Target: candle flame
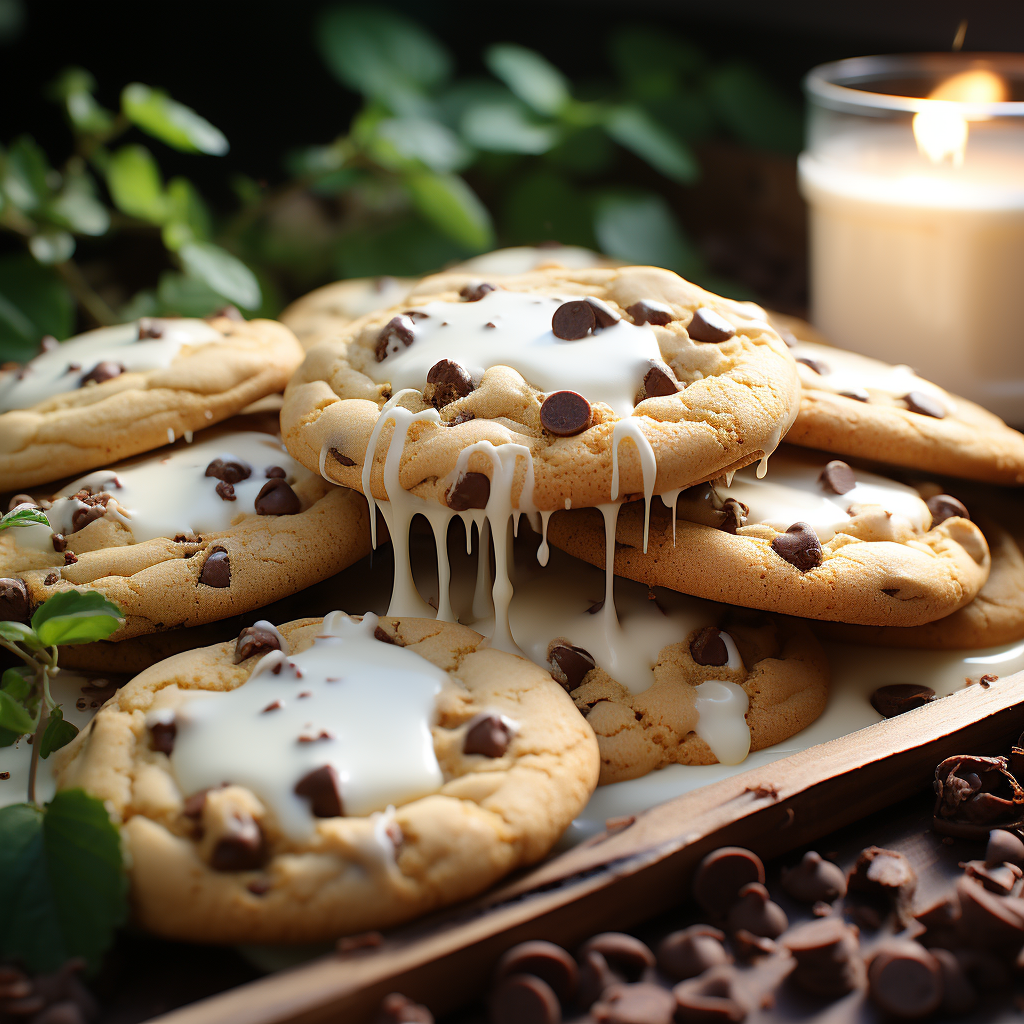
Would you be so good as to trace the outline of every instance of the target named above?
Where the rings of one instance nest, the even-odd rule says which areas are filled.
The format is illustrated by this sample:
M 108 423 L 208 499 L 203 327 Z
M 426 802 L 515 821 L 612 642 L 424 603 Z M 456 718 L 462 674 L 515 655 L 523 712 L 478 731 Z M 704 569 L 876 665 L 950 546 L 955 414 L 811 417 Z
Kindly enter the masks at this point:
M 1009 90 L 1006 82 L 1001 76 L 984 69 L 975 69 L 954 75 L 939 84 L 929 95 L 930 104 L 913 118 L 913 129 L 918 149 L 937 165 L 949 158 L 955 167 L 962 164 L 969 133 L 968 122 L 959 105 L 963 103 L 979 104 L 1003 102 L 1009 98 Z

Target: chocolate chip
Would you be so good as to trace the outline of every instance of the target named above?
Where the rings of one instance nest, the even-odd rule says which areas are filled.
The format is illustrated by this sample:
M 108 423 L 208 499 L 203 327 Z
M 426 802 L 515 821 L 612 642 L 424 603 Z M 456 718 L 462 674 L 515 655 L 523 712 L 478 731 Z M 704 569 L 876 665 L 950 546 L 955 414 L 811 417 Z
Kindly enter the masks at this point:
M 44 580 L 44 586 L 51 586 L 56 584 L 60 578 L 59 572 L 49 572 Z
M 463 301 L 470 302 L 480 301 L 487 294 L 497 290 L 496 287 L 486 282 L 477 281 L 468 283 L 461 289 L 459 294 Z
M 416 1003 L 399 993 L 391 993 L 383 999 L 376 1016 L 373 1020 L 373 1024 L 434 1024 L 434 1016 L 426 1006 Z
M 581 960 L 588 952 L 595 951 L 603 956 L 611 969 L 631 982 L 639 980 L 646 970 L 655 965 L 655 956 L 647 945 L 637 938 L 622 932 L 607 932 L 595 935 L 585 942 L 579 953 Z
M 330 448 L 330 454 L 343 466 L 347 467 L 356 466 L 356 461 L 345 455 L 338 448 Z
M 707 912 L 715 916 L 724 916 L 738 897 L 739 891 L 750 882 L 764 883 L 765 875 L 763 863 L 757 855 L 746 849 L 735 847 L 723 847 L 710 853 L 701 861 L 694 876 L 693 889 L 695 901 Z
M 270 466 L 265 469 L 264 474 L 265 478 L 270 479 L 283 479 L 287 476 L 287 472 L 283 467 L 277 466 Z
M 853 489 L 857 483 L 855 473 L 849 465 L 839 460 L 832 460 L 824 467 L 819 476 L 819 481 L 826 490 L 838 495 L 846 494 Z
M 117 363 L 110 361 L 101 361 L 87 374 L 83 376 L 80 382 L 80 386 L 83 386 L 90 382 L 94 382 L 99 384 L 112 379 L 125 372 L 124 367 Z
M 52 534 L 51 542 L 54 552 L 61 553 L 65 551 L 67 546 L 67 539 L 61 534 Z
M 662 973 L 674 981 L 682 981 L 699 975 L 711 967 L 732 962 L 732 958 L 723 946 L 724 932 L 706 925 L 697 924 L 683 930 L 671 933 L 662 940 L 657 949 L 657 964 Z
M 264 714 L 283 709 L 283 705 L 280 700 L 274 700 L 263 708 L 260 713 Z
M 653 983 L 613 984 L 603 993 L 600 1000 L 591 1007 L 591 1018 L 599 1024 L 672 1024 L 677 1006 L 675 996 L 667 990 Z
M 1007 758 L 956 755 L 941 762 L 936 769 L 934 783 L 936 802 L 933 814 L 933 828 L 940 833 L 984 839 L 993 827 L 1016 826 L 1024 816 L 1024 790 L 1009 769 Z
M 388 355 L 400 351 L 402 345 L 407 347 L 412 344 L 415 339 L 415 322 L 407 313 L 392 318 L 381 330 L 378 336 L 375 347 L 375 357 L 378 362 L 383 361 Z
M 701 976 L 679 983 L 673 990 L 677 1005 L 675 1020 L 681 1024 L 736 1024 L 747 1016 L 748 1009 L 744 1001 L 740 998 L 735 986 L 735 969 L 727 964 L 711 968 Z
M 750 508 L 736 499 L 730 497 L 725 499 L 722 509 L 723 519 L 717 529 L 735 535 L 738 529 L 745 524 Z
M 177 723 L 173 720 L 166 722 L 158 721 L 153 723 L 149 728 L 150 736 L 150 747 L 155 751 L 169 755 L 173 752 L 177 731 Z
M 309 772 L 296 783 L 294 791 L 297 796 L 309 799 L 311 813 L 318 818 L 341 817 L 344 813 L 338 774 L 332 765 L 326 764 Z
M 831 371 L 827 364 L 819 360 L 808 357 L 796 357 L 796 362 L 806 365 L 818 375 L 828 375 Z
M 491 758 L 501 757 L 506 753 L 512 737 L 512 729 L 500 715 L 493 713 L 487 713 L 478 717 L 470 726 L 464 738 L 463 752 L 466 756 L 476 754 Z
M 613 325 L 621 320 L 620 315 L 613 310 L 610 306 L 601 300 L 591 296 L 587 297 L 583 300 L 590 305 L 594 312 L 598 328 L 605 328 Z
M 94 520 L 101 518 L 105 515 L 106 509 L 105 504 L 96 503 L 98 504 L 89 505 L 76 509 L 72 516 L 72 533 L 78 532 Z
M 561 1024 L 561 1010 L 557 997 L 549 985 L 539 978 L 525 974 L 505 977 L 492 992 L 489 1003 L 490 1014 L 489 1018 L 490 1024 Z
M 718 343 L 723 342 L 733 337 L 737 331 L 725 318 L 709 307 L 701 307 L 695 311 L 690 322 L 687 326 L 687 333 L 691 339 L 699 342 Z
M 300 500 L 291 487 L 284 479 L 274 478 L 269 480 L 263 485 L 256 498 L 254 505 L 257 515 L 295 515 L 302 509 Z
M 490 480 L 485 474 L 474 472 L 467 472 L 446 492 L 445 499 L 448 507 L 455 511 L 464 511 L 472 508 L 481 509 L 486 508 L 490 492 Z
M 590 404 L 584 397 L 573 391 L 558 391 L 547 396 L 541 406 L 540 419 L 542 427 L 550 433 L 559 437 L 574 436 L 589 428 L 592 420 L 592 410 Z
M 866 403 L 870 402 L 870 394 L 864 389 L 858 388 L 852 390 L 840 392 L 841 397 L 846 397 L 859 402 Z
M 903 397 L 909 411 L 919 414 L 939 419 L 946 417 L 946 410 L 939 400 L 926 393 L 918 391 L 912 391 Z
M 927 1016 L 939 1008 L 942 998 L 942 973 L 937 960 L 915 941 L 889 942 L 873 956 L 868 969 L 869 997 L 885 1015 L 901 1020 L 915 1020 Z
M 236 497 L 233 485 L 224 481 L 219 481 L 216 486 L 216 492 L 224 501 L 235 501 Z
M 929 687 L 917 684 L 904 683 L 884 685 L 875 690 L 870 699 L 873 708 L 887 719 L 925 705 L 935 699 L 935 691 Z
M 906 857 L 898 852 L 871 846 L 861 852 L 848 878 L 848 891 L 889 900 L 905 899 L 912 895 L 917 883 L 916 873 Z
M 579 957 L 579 979 L 575 1004 L 585 1011 L 596 1002 L 607 988 L 616 983 L 621 983 L 624 979 L 611 970 L 604 956 L 593 949 Z
M 781 907 L 771 901 L 767 890 L 763 884 L 752 881 L 740 889 L 737 900 L 730 909 L 728 916 L 728 928 L 733 932 L 744 930 L 756 935 L 774 939 L 783 933 L 788 926 L 788 919 Z
M 967 877 L 961 877 L 956 884 L 956 894 L 961 910 L 958 929 L 965 944 L 995 950 L 1018 951 L 1024 941 L 1024 917 L 1021 910 L 1021 901 L 1008 899 L 989 892 L 977 882 Z
M 463 410 L 449 420 L 441 420 L 441 425 L 448 427 L 453 427 L 465 422 L 471 421 L 475 419 L 474 413 L 465 410 Z
M 1003 896 L 1012 895 L 1022 875 L 1021 869 L 1014 865 L 1006 863 L 990 866 L 980 860 L 966 862 L 961 865 L 964 869 L 966 876 L 975 880 L 985 887 L 990 892 Z
M 1024 842 L 1011 832 L 1001 829 L 994 829 L 990 832 L 984 861 L 990 865 L 1008 863 L 1024 868 Z
M 237 664 L 257 654 L 263 654 L 273 650 L 280 650 L 280 641 L 276 632 L 257 625 L 242 629 L 236 641 L 234 656 L 234 660 Z
M 775 553 L 803 573 L 820 565 L 824 559 L 821 544 L 815 532 L 806 522 L 796 522 L 786 532 L 775 537 L 771 545 Z
M 550 648 L 547 659 L 552 667 L 552 675 L 567 692 L 571 693 L 581 685 L 584 678 L 596 665 L 594 658 L 583 648 L 563 644 L 559 644 Z
M 834 998 L 845 994 L 857 988 L 863 977 L 863 965 L 860 952 L 858 931 L 838 917 L 832 916 L 797 927 L 786 938 L 783 943 L 797 962 L 791 978 L 798 987 L 814 994 Z
M 199 584 L 221 589 L 229 587 L 231 574 L 229 555 L 224 549 L 215 549 L 209 554 L 204 563 L 199 578 Z
M 433 365 L 428 372 L 426 379 L 428 384 L 434 386 L 429 401 L 435 408 L 440 409 L 449 404 L 470 394 L 474 389 L 473 381 L 469 373 L 460 364 L 444 358 Z
M 672 310 L 668 305 L 652 300 L 641 300 L 627 307 L 625 311 L 629 314 L 636 325 L 648 324 L 664 326 L 676 318 Z
M 8 511 L 12 511 L 20 505 L 28 505 L 34 508 L 40 508 L 40 505 L 29 494 L 20 493 L 13 496 L 10 501 L 8 507 Z
M 573 996 L 577 988 L 578 972 L 576 961 L 566 950 L 551 942 L 540 940 L 522 942 L 508 950 L 499 960 L 495 975 L 496 982 L 511 975 L 526 974 L 535 976 L 547 983 L 560 1001 L 566 1004 Z
M 938 494 L 927 499 L 926 504 L 932 516 L 931 527 L 935 527 L 949 518 L 958 517 L 970 520 L 970 515 L 966 507 L 957 499 L 947 494 Z
M 942 976 L 942 1001 L 940 1009 L 944 1015 L 952 1017 L 962 1016 L 974 1008 L 978 1001 L 978 992 L 971 983 L 961 963 L 953 953 L 943 948 L 933 948 L 929 951 L 939 965 Z
M 155 339 L 163 338 L 164 333 L 164 329 L 162 324 L 148 317 L 143 317 L 138 322 L 138 340 Z
M 232 830 L 229 834 L 219 839 L 212 851 L 210 865 L 213 870 L 227 872 L 253 870 L 262 866 L 266 859 L 266 850 L 264 836 L 258 823 L 250 817 L 240 818 L 236 816 L 231 822 Z
M 732 933 L 732 945 L 738 958 L 749 962 L 759 957 L 770 956 L 778 951 L 778 945 L 770 938 L 758 935 L 742 928 Z
M 836 864 L 824 859 L 816 851 L 807 851 L 797 866 L 781 871 L 781 884 L 784 891 L 793 898 L 801 902 L 813 904 L 819 901 L 829 903 L 845 895 L 847 890 L 845 874 Z
M 644 398 L 671 396 L 678 393 L 684 387 L 678 381 L 668 366 L 653 365 L 646 373 L 643 382 L 643 394 Z
M 77 555 L 70 551 L 64 551 L 64 564 L 69 565 L 77 563 L 78 559 Z
M 568 341 L 580 340 L 590 334 L 597 325 L 597 318 L 594 308 L 585 300 L 571 300 L 560 305 L 555 311 L 552 318 L 552 331 L 557 338 Z
M 217 458 L 208 463 L 204 476 L 216 478 L 223 482 L 233 484 L 247 479 L 251 474 L 252 470 L 249 465 L 239 460 L 225 460 Z
M 690 654 L 695 663 L 704 666 L 721 666 L 726 665 L 729 659 L 729 652 L 721 632 L 714 626 L 705 626 L 690 643 Z

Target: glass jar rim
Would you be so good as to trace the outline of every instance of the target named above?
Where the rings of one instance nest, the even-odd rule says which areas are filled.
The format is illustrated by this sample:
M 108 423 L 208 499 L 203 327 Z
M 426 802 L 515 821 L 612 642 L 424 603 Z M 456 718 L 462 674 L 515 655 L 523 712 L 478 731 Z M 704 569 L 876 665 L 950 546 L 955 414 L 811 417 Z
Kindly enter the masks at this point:
M 939 103 L 952 102 L 869 91 L 859 86 L 897 77 L 947 77 L 966 70 L 985 69 L 1010 78 L 1024 80 L 1024 54 L 970 54 L 951 52 L 881 55 L 850 58 L 820 65 L 812 69 L 804 78 L 804 90 L 815 105 L 841 112 L 880 117 L 893 113 L 917 113 Z M 1024 101 L 1007 101 L 988 103 L 956 103 L 958 109 L 966 119 L 1024 117 Z

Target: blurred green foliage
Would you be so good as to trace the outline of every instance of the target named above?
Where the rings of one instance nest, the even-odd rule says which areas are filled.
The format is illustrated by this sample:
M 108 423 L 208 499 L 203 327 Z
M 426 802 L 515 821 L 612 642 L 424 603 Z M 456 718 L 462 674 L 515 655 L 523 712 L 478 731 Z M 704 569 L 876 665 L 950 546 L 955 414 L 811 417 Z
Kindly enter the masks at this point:
M 315 42 L 322 59 L 341 85 L 362 95 L 363 105 L 346 130 L 332 141 L 285 155 L 286 180 L 272 188 L 240 174 L 232 181 L 237 207 L 214 213 L 187 177 L 165 178 L 151 140 L 200 159 L 227 154 L 229 142 L 216 126 L 156 88 L 133 82 L 121 91 L 119 110 L 107 110 L 95 99 L 96 82 L 86 69 L 68 68 L 50 88 L 73 134 L 73 151 L 58 168 L 28 135 L 0 146 L 0 228 L 21 238 L 25 251 L 0 259 L 0 360 L 27 358 L 45 333 L 64 338 L 80 323 L 103 324 L 148 314 L 205 315 L 230 301 L 249 314 L 274 315 L 288 298 L 338 277 L 421 274 L 501 244 L 528 244 L 551 240 L 594 247 L 626 261 L 660 264 L 701 281 L 707 270 L 656 183 L 694 184 L 702 173 L 694 145 L 723 134 L 751 147 L 797 152 L 801 139 L 801 113 L 750 66 L 710 61 L 686 40 L 660 30 L 628 27 L 610 38 L 611 80 L 577 86 L 537 52 L 509 43 L 492 44 L 482 56 L 491 77 L 455 79 L 452 54 L 417 23 L 377 6 L 328 9 L 316 24 Z M 79 247 L 90 253 L 89 239 L 138 241 L 145 234 L 158 244 L 151 286 L 126 297 L 122 282 L 97 280 L 75 261 Z M 637 179 L 654 183 L 646 190 L 622 186 Z

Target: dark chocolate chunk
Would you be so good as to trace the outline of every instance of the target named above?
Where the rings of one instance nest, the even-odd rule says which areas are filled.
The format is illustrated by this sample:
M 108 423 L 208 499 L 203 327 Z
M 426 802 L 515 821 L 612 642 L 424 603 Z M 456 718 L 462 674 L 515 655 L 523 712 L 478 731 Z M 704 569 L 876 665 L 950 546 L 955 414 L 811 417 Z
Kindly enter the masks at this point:
M 584 301 L 590 305 L 594 312 L 598 328 L 605 328 L 613 325 L 621 320 L 620 315 L 613 310 L 610 306 L 601 300 L 591 296 L 592 297 L 586 297 Z
M 31 605 L 27 586 L 21 578 L 0 578 L 0 621 L 14 621 L 28 623 L 30 616 Z
M 1011 832 L 1001 829 L 993 829 L 989 835 L 985 858 L 985 863 L 991 866 L 1003 863 L 1008 863 L 1024 868 L 1024 842 Z
M 159 721 L 153 723 L 149 728 L 150 736 L 150 747 L 155 751 L 169 755 L 173 752 L 177 731 L 177 724 L 173 719 L 167 722 Z
M 990 866 L 981 860 L 974 860 L 962 864 L 966 875 L 980 883 L 990 892 L 1004 896 L 1013 895 L 1019 881 L 1024 873 L 1015 865 L 1006 863 Z
M 889 942 L 875 953 L 868 967 L 869 996 L 878 1008 L 889 1017 L 901 1020 L 915 1020 L 928 1016 L 940 1007 L 942 999 L 942 974 L 939 963 L 926 949 L 914 941 Z
M 871 846 L 862 851 L 848 877 L 847 886 L 849 892 L 894 901 L 909 898 L 916 888 L 917 876 L 908 859 L 899 852 Z
M 873 708 L 887 719 L 925 705 L 935 699 L 935 691 L 929 687 L 917 684 L 904 683 L 884 685 L 875 690 L 870 699 Z
M 60 553 L 65 551 L 67 547 L 67 539 L 61 534 L 52 534 L 51 543 L 55 552 Z
M 675 1019 L 678 1024 L 737 1024 L 747 1016 L 748 1008 L 735 986 L 735 968 L 729 965 L 719 965 L 710 969 L 702 975 L 677 984 L 673 990 L 677 1005 Z
M 728 928 L 733 932 L 744 930 L 756 935 L 774 939 L 783 933 L 788 926 L 788 919 L 781 907 L 770 899 L 768 891 L 762 883 L 752 882 L 740 889 L 737 900 L 730 909 L 728 916 Z
M 714 966 L 732 963 L 732 958 L 723 946 L 724 932 L 706 925 L 697 924 L 683 930 L 671 933 L 662 940 L 657 949 L 657 964 L 662 973 L 675 982 L 695 977 Z
M 446 492 L 445 499 L 448 507 L 455 511 L 464 511 L 472 508 L 481 509 L 486 508 L 490 492 L 490 481 L 486 474 L 475 472 L 467 472 Z
M 87 374 L 82 377 L 80 383 L 81 387 L 91 382 L 98 384 L 108 381 L 120 375 L 125 372 L 123 366 L 115 362 L 106 360 L 100 362 Z
M 570 693 L 580 686 L 584 678 L 596 665 L 594 658 L 583 648 L 561 644 L 550 647 L 548 657 L 549 663 L 552 667 L 552 676 Z
M 91 522 L 104 516 L 106 511 L 105 503 L 92 504 L 76 509 L 72 516 L 72 533 L 80 531 Z
M 845 895 L 847 890 L 845 873 L 836 864 L 824 859 L 816 851 L 807 851 L 797 866 L 781 871 L 781 884 L 784 891 L 793 898 L 803 903 L 812 904 L 819 902 L 829 903 Z
M 214 477 L 223 482 L 233 484 L 247 479 L 251 474 L 252 470 L 249 465 L 238 460 L 225 460 L 217 458 L 209 463 L 205 471 L 205 477 Z
M 308 798 L 312 815 L 321 818 L 339 817 L 344 814 L 339 777 L 334 767 L 328 763 L 309 772 L 296 783 L 294 791 L 297 796 Z
M 559 391 L 548 395 L 540 407 L 540 418 L 542 427 L 550 433 L 558 437 L 574 436 L 589 428 L 592 420 L 592 410 L 590 404 L 584 397 L 573 391 Z
M 162 323 L 147 317 L 142 317 L 138 322 L 138 340 L 155 339 L 163 338 L 164 333 L 164 328 Z
M 672 1024 L 677 1006 L 675 995 L 654 983 L 642 982 L 633 984 L 614 984 L 603 993 L 599 1001 L 591 1007 L 591 1018 L 599 1024 Z
M 909 410 L 918 414 L 940 419 L 944 418 L 947 413 L 945 408 L 939 400 L 929 394 L 918 391 L 912 391 L 903 397 Z
M 824 468 L 819 476 L 819 480 L 825 490 L 838 495 L 846 494 L 853 489 L 857 483 L 855 473 L 849 465 L 839 460 L 832 460 Z
M 574 300 L 563 303 L 555 311 L 552 318 L 552 331 L 557 338 L 568 341 L 580 340 L 590 334 L 597 325 L 597 318 L 593 307 L 585 300 Z
M 970 520 L 970 514 L 966 507 L 957 499 L 947 494 L 938 494 L 927 499 L 926 504 L 932 516 L 932 521 L 931 525 L 933 528 L 948 519 L 954 517 L 958 517 Z
M 285 480 L 278 478 L 272 478 L 265 483 L 257 495 L 254 505 L 255 510 L 258 515 L 295 515 L 301 510 L 301 502 L 290 485 Z
M 603 956 L 611 969 L 624 977 L 627 981 L 634 982 L 640 979 L 646 970 L 655 965 L 655 956 L 647 945 L 633 936 L 620 932 L 607 932 L 595 935 L 585 942 L 578 953 L 581 960 L 588 952 L 595 951 Z
M 356 466 L 356 461 L 345 455 L 338 448 L 330 448 L 330 454 L 343 466 L 347 467 Z
M 50 572 L 44 579 L 44 586 L 51 586 L 56 584 L 60 578 L 60 574 L 57 572 Z
M 652 300 L 642 300 L 626 307 L 626 311 L 637 325 L 648 324 L 663 326 L 676 318 L 672 310 L 668 305 Z
M 492 991 L 489 1002 L 490 1013 L 489 1018 L 490 1024 L 561 1024 L 561 1010 L 557 997 L 549 985 L 541 979 L 527 974 L 506 976 Z
M 199 578 L 199 584 L 221 589 L 229 587 L 231 574 L 229 557 L 227 551 L 219 548 L 212 551 L 205 560 Z
M 282 479 L 286 478 L 287 474 L 286 470 L 282 467 L 278 466 L 270 466 L 265 468 L 264 475 L 266 479 Z
M 473 381 L 469 373 L 460 364 L 444 358 L 432 366 L 427 374 L 427 383 L 434 386 L 429 401 L 435 408 L 440 409 L 459 399 L 468 396 L 474 389 Z
M 819 360 L 809 357 L 796 357 L 796 362 L 806 365 L 817 374 L 823 376 L 830 373 L 830 369 L 827 364 Z
M 694 876 L 693 889 L 695 900 L 705 911 L 716 917 L 724 917 L 738 898 L 740 890 L 750 882 L 764 883 L 765 875 L 763 863 L 757 855 L 751 851 L 736 847 L 722 847 L 710 853 L 701 861 Z
M 576 961 L 565 949 L 551 942 L 540 940 L 521 942 L 507 951 L 500 959 L 495 974 L 495 983 L 511 975 L 526 974 L 538 977 L 548 984 L 561 1003 L 568 1003 L 573 997 L 577 988 L 578 972 Z
M 470 302 L 480 301 L 487 294 L 496 290 L 496 287 L 487 282 L 479 281 L 467 283 L 460 291 L 460 296 L 463 301 Z
M 1024 790 L 1009 769 L 1007 758 L 956 755 L 941 762 L 936 768 L 934 784 L 936 799 L 933 815 L 933 828 L 943 834 L 985 839 L 992 828 L 1016 826 L 1024 817 Z
M 382 361 L 390 354 L 400 351 L 403 345 L 407 347 L 412 344 L 415 338 L 415 321 L 407 313 L 392 318 L 381 330 L 378 336 L 375 347 L 375 357 L 378 362 Z
M 839 917 L 831 916 L 796 927 L 785 939 L 783 944 L 792 954 L 797 964 L 790 977 L 797 986 L 816 995 L 835 998 L 850 992 L 862 983 L 864 971 L 860 950 L 858 929 L 847 924 Z
M 40 508 L 40 505 L 29 494 L 20 493 L 13 496 L 10 501 L 8 507 L 8 511 L 12 511 L 20 505 L 28 505 L 34 508 Z
M 250 817 L 241 818 L 236 816 L 231 819 L 232 831 L 218 840 L 211 853 L 210 866 L 213 870 L 227 872 L 253 870 L 262 866 L 266 859 L 266 846 L 262 831 L 258 823 Z
M 699 342 L 718 343 L 723 342 L 733 337 L 736 331 L 730 322 L 709 307 L 701 307 L 695 311 L 690 322 L 687 327 L 687 333 L 691 339 Z
M 695 663 L 704 666 L 722 666 L 728 664 L 729 654 L 727 646 L 720 630 L 713 626 L 706 626 L 700 630 L 696 637 L 690 642 L 690 654 Z
M 677 394 L 683 387 L 676 378 L 670 367 L 655 364 L 645 373 L 642 392 L 643 398 L 662 397 Z
M 434 1016 L 426 1006 L 416 1003 L 399 993 L 391 993 L 383 999 L 377 1014 L 373 1020 L 373 1024 L 434 1024 Z
M 64 551 L 64 564 L 67 565 L 75 564 L 78 560 L 77 555 L 70 551 Z
M 505 754 L 512 739 L 512 729 L 500 715 L 493 713 L 486 713 L 478 717 L 470 726 L 466 734 L 463 745 L 463 753 L 467 755 L 476 754 L 491 758 L 501 757 Z
M 236 497 L 233 485 L 222 480 L 217 483 L 215 490 L 217 494 L 225 501 L 235 501 Z
M 257 625 L 242 629 L 236 641 L 234 659 L 236 664 L 257 654 L 261 655 L 273 650 L 280 650 L 280 641 L 277 633 Z
M 786 532 L 775 537 L 772 542 L 772 548 L 779 556 L 803 573 L 821 565 L 823 559 L 823 550 L 819 539 L 811 526 L 803 522 L 796 522 Z

